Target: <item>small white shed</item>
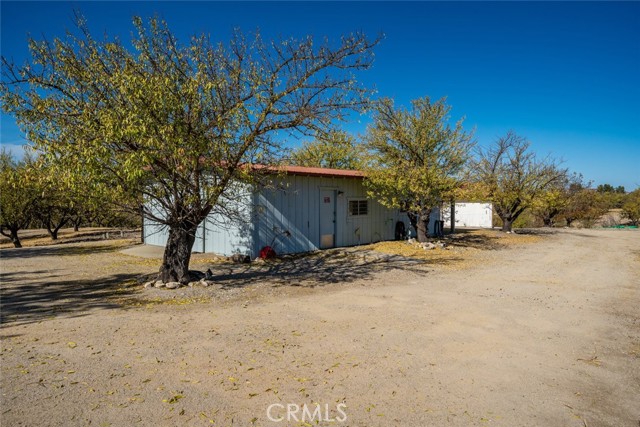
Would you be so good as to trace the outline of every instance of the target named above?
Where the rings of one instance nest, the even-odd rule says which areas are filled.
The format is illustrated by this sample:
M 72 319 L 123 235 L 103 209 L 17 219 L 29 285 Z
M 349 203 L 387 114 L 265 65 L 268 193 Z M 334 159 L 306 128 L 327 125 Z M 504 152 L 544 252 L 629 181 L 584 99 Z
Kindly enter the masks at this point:
M 415 236 L 415 231 L 410 227 L 407 215 L 396 209 L 389 209 L 369 198 L 363 185 L 364 174 L 360 171 L 290 166 L 283 168 L 283 174 L 273 176 L 273 183 L 269 187 L 238 195 L 239 203 L 247 205 L 245 218 L 236 218 L 232 221 L 212 215 L 200 225 L 192 251 L 230 255 L 238 253 L 256 257 L 263 246 L 272 246 L 278 254 L 306 252 L 326 248 L 351 246 L 395 239 L 396 223 L 402 222 L 405 229 Z M 144 240 L 147 244 L 165 246 L 169 232 L 155 223 L 145 220 L 144 231 Z M 440 218 L 439 209 L 433 209 L 429 231 L 433 233 L 435 221 Z
M 456 227 L 483 228 L 492 228 L 493 222 L 493 208 L 492 203 L 455 202 L 455 223 Z M 450 223 L 451 217 L 451 212 L 450 205 L 445 204 L 442 209 L 442 219 L 444 220 L 446 228 Z

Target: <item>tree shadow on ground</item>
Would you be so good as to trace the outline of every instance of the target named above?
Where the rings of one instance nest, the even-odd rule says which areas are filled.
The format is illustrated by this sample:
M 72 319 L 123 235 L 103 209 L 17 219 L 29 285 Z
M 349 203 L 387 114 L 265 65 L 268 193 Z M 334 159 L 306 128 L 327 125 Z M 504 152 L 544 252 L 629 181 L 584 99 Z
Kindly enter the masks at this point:
M 139 274 L 115 274 L 110 276 L 84 280 L 46 281 L 49 276 L 41 276 L 46 279 L 34 279 L 33 275 L 39 272 L 14 272 L 10 273 L 0 273 L 0 281 L 3 285 L 0 315 L 0 325 L 8 324 L 17 325 L 35 322 L 60 316 L 69 317 L 78 317 L 87 315 L 90 310 L 122 308 L 122 305 L 118 303 L 118 299 L 132 296 L 137 291 L 136 280 Z M 15 280 L 16 276 L 22 276 L 22 281 Z
M 95 310 L 120 309 L 127 308 L 132 300 L 143 301 L 145 297 L 140 285 L 143 280 L 152 280 L 157 273 L 150 273 L 136 268 L 124 271 L 115 266 L 112 271 L 88 278 L 75 270 L 77 262 L 73 257 L 81 258 L 87 255 L 105 257 L 121 248 L 112 246 L 70 245 L 27 248 L 19 251 L 20 257 L 34 257 L 32 264 L 44 265 L 50 262 L 50 257 L 64 256 L 70 258 L 69 262 L 61 262 L 52 270 L 35 269 L 31 270 L 19 268 L 0 272 L 2 295 L 0 315 L 0 325 L 19 325 L 60 317 L 82 317 Z M 381 272 L 397 270 L 409 271 L 422 277 L 429 273 L 429 267 L 457 262 L 460 258 L 425 260 L 381 253 L 356 247 L 327 250 L 304 254 L 288 255 L 266 263 L 238 264 L 211 264 L 215 281 L 219 286 L 202 289 L 207 295 L 262 284 L 272 287 L 298 287 L 313 288 L 321 286 L 376 279 Z M 166 292 L 166 297 L 176 298 L 176 292 Z M 101 262 L 100 258 L 91 262 Z
M 25 273 L 23 272 L 11 271 L 13 272 L 0 272 L 0 283 L 3 285 L 2 290 L 3 297 L 4 296 L 5 286 L 8 284 L 16 282 L 24 281 Z M 56 270 L 36 270 L 34 271 L 29 271 L 29 275 L 45 275 L 50 278 L 53 277 L 59 277 L 59 275 L 55 275 L 50 272 Z
M 558 230 L 551 227 L 543 227 L 541 228 L 521 228 L 514 230 L 514 234 L 531 235 L 550 235 L 557 234 Z
M 66 256 L 72 256 L 113 252 L 120 250 L 122 246 L 105 243 L 104 245 L 88 246 L 76 243 L 66 242 L 59 243 L 43 246 L 4 249 L 0 250 L 0 258 L 7 259 L 24 259 L 37 257 Z
M 275 261 L 269 261 L 264 264 L 240 266 L 228 265 L 215 265 L 211 267 L 214 277 L 214 281 L 222 285 L 222 289 L 230 289 L 248 286 L 259 283 L 268 282 L 274 287 L 287 286 L 305 287 L 312 288 L 325 285 L 374 279 L 377 273 L 385 271 L 398 270 L 410 271 L 418 275 L 426 276 L 430 265 L 451 263 L 460 260 L 456 258 L 428 261 L 396 255 L 383 254 L 368 250 L 328 250 L 306 254 L 285 256 Z
M 430 239 L 433 240 L 439 240 L 444 242 L 451 247 L 470 248 L 484 250 L 497 250 L 504 246 L 499 243 L 499 242 L 504 233 L 496 230 L 487 230 L 469 229 L 456 229 L 455 234 L 447 234 L 439 239 Z
M 455 233 L 445 235 L 441 240 L 445 242 L 452 247 L 473 248 L 483 250 L 496 250 L 504 248 L 506 245 L 500 240 L 510 235 L 500 230 L 488 229 L 456 229 Z M 517 229 L 512 235 L 547 235 L 556 234 L 557 231 L 549 229 Z

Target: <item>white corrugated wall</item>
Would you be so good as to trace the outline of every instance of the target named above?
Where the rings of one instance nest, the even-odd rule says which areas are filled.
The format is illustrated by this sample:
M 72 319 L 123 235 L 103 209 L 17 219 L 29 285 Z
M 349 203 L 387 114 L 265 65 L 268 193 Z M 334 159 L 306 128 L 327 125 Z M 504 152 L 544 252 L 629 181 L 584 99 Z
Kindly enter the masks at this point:
M 493 211 L 491 203 L 481 203 L 459 202 L 455 204 L 455 224 L 460 227 L 483 228 L 491 228 L 492 226 Z M 442 211 L 445 222 L 445 227 L 450 226 L 450 205 L 444 205 Z
M 167 226 L 158 223 L 144 217 L 143 235 L 144 243 L 147 244 L 157 246 L 165 246 L 168 240 L 169 230 Z M 193 252 L 204 252 L 204 243 L 203 238 L 204 226 L 202 223 L 196 233 L 196 237 L 193 248 Z M 162 216 L 162 210 L 152 203 L 148 203 L 147 206 L 151 208 L 155 216 Z
M 165 246 L 168 238 L 168 228 L 145 217 L 143 224 L 143 235 L 144 243 L 147 244 L 157 246 Z M 150 209 L 155 216 L 160 216 L 161 209 L 152 202 L 146 203 L 146 207 Z
M 278 253 L 291 253 L 311 251 L 320 248 L 320 195 L 322 190 L 332 190 L 336 198 L 336 211 L 335 246 L 342 247 L 394 239 L 396 221 L 405 222 L 405 228 L 410 229 L 407 216 L 394 209 L 389 209 L 373 200 L 369 200 L 369 207 L 367 216 L 348 216 L 348 200 L 368 198 L 360 178 L 336 177 L 318 177 L 289 175 L 274 182 L 274 189 L 261 191 L 255 198 L 254 207 L 254 228 L 253 245 L 254 255 L 263 246 L 271 244 Z M 430 229 L 433 233 L 434 221 L 439 218 L 440 212 L 435 208 L 431 218 Z M 291 236 L 284 235 L 287 230 Z

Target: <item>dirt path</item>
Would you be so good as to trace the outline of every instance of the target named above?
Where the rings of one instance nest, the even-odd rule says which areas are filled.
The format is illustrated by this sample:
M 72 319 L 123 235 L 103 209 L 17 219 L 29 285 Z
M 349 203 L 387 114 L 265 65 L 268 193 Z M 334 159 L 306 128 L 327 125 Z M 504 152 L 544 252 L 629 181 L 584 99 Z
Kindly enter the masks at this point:
M 349 265 L 339 272 L 351 283 L 275 294 L 265 293 L 269 285 L 244 287 L 238 295 L 247 303 L 223 304 L 216 300 L 189 304 L 150 304 L 122 307 L 110 301 L 132 290 L 116 285 L 154 267 L 111 252 L 100 255 L 62 248 L 34 251 L 23 260 L 1 253 L 4 324 L 2 330 L 2 426 L 159 425 L 285 426 L 316 425 L 315 421 L 286 420 L 288 403 L 320 410 L 334 422 L 321 421 L 318 425 L 351 426 L 639 426 L 640 415 L 640 235 L 635 231 L 564 231 L 534 244 L 492 253 L 484 266 L 458 271 L 412 272 L 412 267 L 378 269 L 370 275 L 348 275 Z M 93 272 L 81 272 L 94 255 L 107 258 L 97 294 L 85 291 Z M 44 301 L 62 292 L 54 310 Z M 44 274 L 57 275 L 47 287 L 40 277 Z M 261 298 L 251 298 L 254 292 L 265 292 Z M 19 311 L 29 305 L 28 317 Z

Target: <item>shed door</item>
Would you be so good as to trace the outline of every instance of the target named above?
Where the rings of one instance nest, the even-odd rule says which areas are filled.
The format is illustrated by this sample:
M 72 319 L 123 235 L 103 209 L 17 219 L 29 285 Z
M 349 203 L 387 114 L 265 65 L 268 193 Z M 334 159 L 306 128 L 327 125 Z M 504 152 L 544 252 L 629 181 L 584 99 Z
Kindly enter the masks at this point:
M 331 248 L 335 246 L 336 213 L 335 192 L 334 190 L 320 190 L 320 197 L 319 227 L 320 231 L 320 248 Z

